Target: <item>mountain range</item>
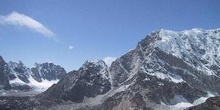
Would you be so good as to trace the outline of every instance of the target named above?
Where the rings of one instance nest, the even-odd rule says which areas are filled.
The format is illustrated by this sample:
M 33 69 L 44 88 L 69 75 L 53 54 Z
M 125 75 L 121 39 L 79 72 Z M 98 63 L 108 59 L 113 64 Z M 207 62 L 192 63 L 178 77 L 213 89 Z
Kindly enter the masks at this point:
M 181 31 L 162 30 L 152 32 L 143 39 L 137 44 L 136 48 L 116 59 L 116 61 L 112 62 L 111 66 L 107 66 L 104 61 L 100 60 L 90 61 L 86 61 L 78 70 L 74 70 L 66 74 L 58 83 L 53 85 L 44 92 L 31 98 L 25 96 L 25 99 L 13 98 L 13 101 L 9 99 L 5 101 L 16 103 L 22 101 L 22 105 L 18 106 L 22 109 L 49 110 L 162 110 L 179 110 L 196 105 L 199 107 L 189 108 L 193 110 L 204 106 L 199 104 L 204 103 L 207 98 L 214 96 L 218 96 L 220 93 L 220 69 L 220 29 L 207 30 L 201 29 L 196 29 Z M 36 76 L 44 76 L 44 78 L 52 78 L 48 76 L 31 74 L 31 76 L 38 81 L 42 81 Z M 5 82 L 0 82 L 6 89 L 9 83 L 7 83 L 9 79 L 5 78 Z M 30 69 L 32 72 L 39 69 Z M 214 102 L 209 99 L 205 102 Z M 0 74 L 4 77 L 8 76 L 5 74 Z M 0 67 L 0 71 L 5 70 Z M 5 107 L 3 103 L 0 107 Z M 5 64 L 2 61 L 0 65 Z M 214 98 L 214 100 L 218 100 L 219 98 Z M 216 104 L 217 107 L 220 104 Z
M 13 62 L 11 61 L 7 63 L 5 62 L 1 56 L 0 57 L 0 74 L 2 79 L 0 81 L 0 91 L 1 89 L 10 90 L 16 90 L 27 91 L 31 90 L 44 91 L 54 83 L 56 82 L 66 75 L 66 72 L 64 68 L 58 65 L 56 65 L 52 63 L 43 63 L 41 64 L 35 63 L 35 65 L 31 68 L 26 67 L 20 60 L 17 64 L 17 62 Z

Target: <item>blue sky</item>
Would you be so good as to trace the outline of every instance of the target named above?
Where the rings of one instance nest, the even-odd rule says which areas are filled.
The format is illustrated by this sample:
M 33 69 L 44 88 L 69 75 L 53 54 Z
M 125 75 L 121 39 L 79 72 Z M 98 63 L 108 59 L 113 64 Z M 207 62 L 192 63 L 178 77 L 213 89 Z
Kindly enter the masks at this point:
M 153 31 L 161 29 L 166 29 L 180 31 L 195 28 L 213 29 L 220 28 L 220 0 L 138 0 L 32 0 L 0 0 L 0 55 L 7 61 L 22 61 L 28 66 L 32 66 L 36 62 L 42 63 L 45 62 L 52 62 L 61 65 L 68 71 L 77 69 L 87 60 L 102 59 L 106 57 L 119 57 L 129 51 L 130 49 L 135 48 L 136 44 L 148 34 Z

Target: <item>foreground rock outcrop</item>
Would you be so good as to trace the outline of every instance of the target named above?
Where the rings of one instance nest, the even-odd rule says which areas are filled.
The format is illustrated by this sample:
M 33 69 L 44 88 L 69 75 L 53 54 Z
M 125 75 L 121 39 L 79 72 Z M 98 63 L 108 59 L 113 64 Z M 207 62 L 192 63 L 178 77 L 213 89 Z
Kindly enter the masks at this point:
M 203 103 L 199 105 L 192 107 L 191 107 L 186 110 L 220 110 L 220 96 L 216 96 L 218 97 L 211 97 L 206 100 L 205 103 Z

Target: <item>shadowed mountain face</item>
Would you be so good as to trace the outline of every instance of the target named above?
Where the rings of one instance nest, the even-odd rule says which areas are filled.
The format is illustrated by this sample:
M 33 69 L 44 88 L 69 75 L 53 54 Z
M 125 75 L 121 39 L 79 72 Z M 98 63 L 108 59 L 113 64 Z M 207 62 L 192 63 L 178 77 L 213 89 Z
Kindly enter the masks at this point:
M 7 70 L 5 69 L 6 65 L 6 64 L 2 57 L 0 55 L 0 89 L 10 89 L 9 78 L 8 80 Z
M 56 84 L 43 93 L 37 96 L 36 99 L 40 104 L 34 107 L 36 109 L 62 110 L 60 109 L 73 110 L 119 110 L 123 109 L 130 110 L 149 110 L 154 109 L 158 110 L 165 109 L 182 109 L 202 102 L 204 98 L 206 98 L 213 94 L 216 95 L 220 93 L 220 73 L 219 75 L 220 69 L 220 29 L 211 30 L 194 29 L 180 32 L 166 30 L 162 30 L 151 33 L 144 39 L 139 42 L 136 48 L 125 54 L 112 63 L 111 67 L 107 67 L 103 61 L 87 61 L 79 70 L 70 72 Z

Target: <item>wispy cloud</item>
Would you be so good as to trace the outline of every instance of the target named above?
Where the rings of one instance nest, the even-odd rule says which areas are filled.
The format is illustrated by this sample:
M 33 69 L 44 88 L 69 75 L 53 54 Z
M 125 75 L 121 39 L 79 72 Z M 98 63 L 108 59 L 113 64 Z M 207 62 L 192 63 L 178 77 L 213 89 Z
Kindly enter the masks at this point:
M 116 60 L 118 58 L 114 57 L 106 57 L 102 59 L 104 60 L 103 61 L 109 66 L 111 66 L 112 62 Z
M 42 24 L 38 21 L 37 21 L 34 19 L 26 15 L 16 12 L 13 12 L 11 13 L 10 14 L 5 16 L 1 15 L 0 16 L 0 24 L 9 24 L 17 26 L 23 26 L 28 28 L 45 36 L 49 38 L 53 38 L 56 42 L 58 40 L 55 38 L 55 34 L 49 29 L 47 28 Z
M 70 50 L 74 49 L 74 47 L 70 45 L 68 48 Z

